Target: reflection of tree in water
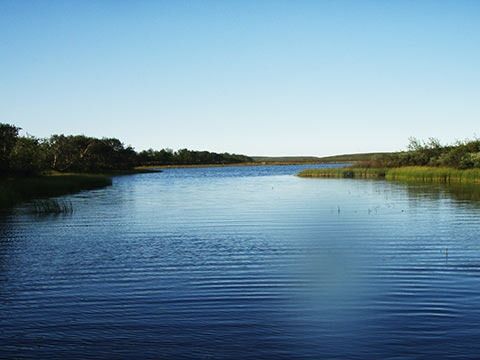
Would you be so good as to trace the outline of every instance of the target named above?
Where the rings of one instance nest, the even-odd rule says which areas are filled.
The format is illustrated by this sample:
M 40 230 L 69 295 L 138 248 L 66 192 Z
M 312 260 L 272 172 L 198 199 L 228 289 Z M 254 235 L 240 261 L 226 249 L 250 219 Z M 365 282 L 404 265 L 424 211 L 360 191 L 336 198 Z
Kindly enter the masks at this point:
M 11 246 L 11 234 L 12 230 L 11 221 L 11 210 L 7 211 L 2 211 L 0 214 L 0 295 L 2 292 L 3 284 L 6 280 L 6 275 L 8 268 L 8 264 L 6 263 L 10 260 L 9 253 L 9 249 Z
M 433 184 L 415 183 L 406 183 L 405 186 L 410 198 L 421 200 L 422 198 L 435 200 L 446 199 L 450 199 L 468 204 L 474 207 L 480 207 L 480 184 Z

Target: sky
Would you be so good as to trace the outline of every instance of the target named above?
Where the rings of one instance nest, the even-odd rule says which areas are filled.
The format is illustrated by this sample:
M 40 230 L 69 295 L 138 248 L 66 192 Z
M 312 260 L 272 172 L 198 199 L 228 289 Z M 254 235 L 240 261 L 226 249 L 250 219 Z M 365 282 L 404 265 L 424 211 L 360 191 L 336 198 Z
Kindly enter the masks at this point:
M 405 148 L 411 136 L 422 138 L 436 137 L 445 143 L 480 135 L 480 1 L 407 1 L 326 1 L 259 1 L 180 1 L 56 1 L 0 0 L 0 122 L 16 124 L 32 135 L 43 137 L 56 133 L 82 134 L 100 137 L 116 137 L 139 150 L 166 147 L 241 153 L 249 155 L 328 155 L 353 152 L 392 151 Z

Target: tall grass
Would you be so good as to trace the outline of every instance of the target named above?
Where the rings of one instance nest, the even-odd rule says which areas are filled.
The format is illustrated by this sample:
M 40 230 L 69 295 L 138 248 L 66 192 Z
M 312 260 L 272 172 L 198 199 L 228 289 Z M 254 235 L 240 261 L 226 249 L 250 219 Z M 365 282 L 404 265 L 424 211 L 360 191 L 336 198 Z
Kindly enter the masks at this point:
M 67 175 L 30 177 L 12 178 L 4 179 L 0 180 L 0 208 L 7 208 L 24 201 L 35 199 L 59 196 L 76 192 L 104 187 L 113 184 L 110 177 L 98 175 L 69 174 Z
M 461 183 L 480 184 L 480 169 L 470 169 L 462 170 L 453 168 L 441 167 L 412 166 L 407 167 L 389 168 L 357 168 L 353 167 L 349 168 L 327 169 L 308 169 L 299 173 L 298 176 L 303 177 L 309 177 L 326 178 L 330 177 L 341 178 L 385 178 L 389 180 L 414 181 L 445 183 Z
M 388 170 L 386 177 L 389 180 L 416 181 L 447 183 L 480 183 L 480 169 L 468 169 L 462 170 L 453 168 L 441 167 L 431 167 L 413 166 L 411 167 L 407 167 L 393 168 Z
M 61 214 L 69 214 L 73 213 L 73 206 L 70 201 L 54 199 L 42 199 L 33 201 L 31 209 L 34 214 L 38 215 Z
M 304 177 L 309 177 L 332 178 L 384 178 L 385 176 L 386 169 L 380 168 L 364 168 L 348 167 L 346 168 L 329 168 L 307 169 L 300 172 L 297 176 Z

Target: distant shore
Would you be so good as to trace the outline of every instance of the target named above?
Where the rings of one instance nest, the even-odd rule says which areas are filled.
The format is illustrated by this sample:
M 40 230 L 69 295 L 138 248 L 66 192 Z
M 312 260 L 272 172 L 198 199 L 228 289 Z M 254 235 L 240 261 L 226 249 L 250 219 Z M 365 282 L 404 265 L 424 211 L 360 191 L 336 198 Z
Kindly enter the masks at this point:
M 344 162 L 328 162 L 314 161 L 310 162 L 290 161 L 281 162 L 283 161 L 276 162 L 274 161 L 267 161 L 263 162 L 247 162 L 239 163 L 217 164 L 194 164 L 182 165 L 178 164 L 174 165 L 156 165 L 140 166 L 135 169 L 142 170 L 167 169 L 170 168 L 200 168 L 223 167 L 227 167 L 250 166 L 278 166 L 301 165 L 311 165 L 334 164 L 341 164 Z

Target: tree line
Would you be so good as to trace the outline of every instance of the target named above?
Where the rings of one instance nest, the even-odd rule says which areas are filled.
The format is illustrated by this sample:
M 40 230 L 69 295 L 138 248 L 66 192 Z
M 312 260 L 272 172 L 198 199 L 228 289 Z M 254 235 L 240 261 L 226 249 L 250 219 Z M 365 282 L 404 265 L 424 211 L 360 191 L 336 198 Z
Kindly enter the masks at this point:
M 410 138 L 410 140 L 407 151 L 404 151 L 395 153 L 378 155 L 362 163 L 363 166 L 370 167 L 391 167 L 414 166 L 450 167 L 460 169 L 480 168 L 480 139 L 459 141 L 450 145 L 442 145 L 438 139 L 431 138 L 427 141 L 423 141 L 415 138 Z
M 48 138 L 38 138 L 31 136 L 20 136 L 20 128 L 14 125 L 0 123 L 0 175 L 34 175 L 49 171 L 68 172 L 105 172 L 131 169 L 137 166 L 152 165 L 150 166 L 173 165 L 218 164 L 229 164 L 254 161 L 249 156 L 225 153 L 220 154 L 206 151 L 193 151 L 186 149 L 175 151 L 168 149 L 156 150 L 150 149 L 145 151 L 137 152 L 130 146 L 126 146 L 119 140 L 115 138 L 98 138 L 81 135 L 53 135 Z

